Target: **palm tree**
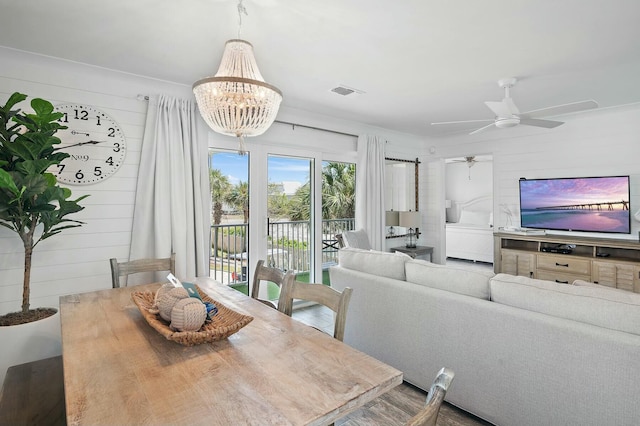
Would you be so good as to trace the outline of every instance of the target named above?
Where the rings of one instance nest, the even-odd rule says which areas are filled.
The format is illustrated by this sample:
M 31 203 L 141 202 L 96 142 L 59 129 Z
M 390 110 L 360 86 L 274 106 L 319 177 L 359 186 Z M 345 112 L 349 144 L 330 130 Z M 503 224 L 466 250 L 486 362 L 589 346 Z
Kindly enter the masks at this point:
M 330 162 L 323 167 L 322 174 L 322 209 L 323 219 L 336 219 L 353 218 L 355 214 L 355 165 L 348 163 Z M 310 217 L 310 201 L 311 197 L 309 180 L 297 190 L 291 201 L 291 220 L 308 220 Z
M 233 206 L 236 210 L 242 210 L 244 223 L 248 223 L 249 217 L 249 193 L 248 182 L 242 182 L 232 187 L 227 196 L 226 201 Z
M 223 175 L 219 169 L 211 169 L 209 177 L 210 181 L 211 194 L 213 206 L 213 221 L 216 225 L 220 224 L 222 215 L 222 209 L 223 203 L 226 199 L 231 189 L 231 185 L 227 177 Z
M 353 218 L 355 214 L 355 164 L 346 163 L 330 162 L 323 167 L 322 176 L 323 180 L 322 185 L 322 206 L 323 218 L 328 219 L 332 219 Z

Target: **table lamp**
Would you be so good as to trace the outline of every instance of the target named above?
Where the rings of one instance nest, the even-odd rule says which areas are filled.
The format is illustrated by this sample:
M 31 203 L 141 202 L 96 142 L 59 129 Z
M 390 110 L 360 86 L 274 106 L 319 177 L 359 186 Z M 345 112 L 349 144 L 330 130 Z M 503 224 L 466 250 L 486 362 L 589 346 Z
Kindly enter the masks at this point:
M 399 226 L 399 212 L 397 211 L 389 210 L 391 211 L 386 211 L 385 216 L 385 225 L 390 227 L 389 232 L 388 230 L 388 235 L 391 236 L 395 235 L 395 231 L 394 226 Z
M 421 224 L 421 217 L 420 212 L 408 211 L 406 212 L 399 212 L 399 226 L 408 228 L 408 231 L 406 245 L 407 248 L 416 248 L 417 233 L 417 229 Z

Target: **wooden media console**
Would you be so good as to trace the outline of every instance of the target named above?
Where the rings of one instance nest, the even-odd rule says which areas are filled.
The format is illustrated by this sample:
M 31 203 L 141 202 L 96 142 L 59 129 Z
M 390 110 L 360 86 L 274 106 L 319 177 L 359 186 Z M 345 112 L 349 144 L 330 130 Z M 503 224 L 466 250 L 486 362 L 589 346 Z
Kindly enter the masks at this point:
M 559 235 L 522 235 L 506 232 L 494 233 L 494 272 L 505 273 L 571 284 L 575 280 L 583 280 L 607 286 L 640 293 L 640 245 L 638 241 Z

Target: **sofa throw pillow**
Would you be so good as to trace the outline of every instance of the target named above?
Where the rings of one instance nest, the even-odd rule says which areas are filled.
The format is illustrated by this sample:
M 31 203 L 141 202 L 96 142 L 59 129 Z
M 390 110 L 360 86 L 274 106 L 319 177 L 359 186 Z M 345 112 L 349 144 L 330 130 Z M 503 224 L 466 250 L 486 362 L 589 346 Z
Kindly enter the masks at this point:
M 355 231 L 346 231 L 342 233 L 343 239 L 345 243 L 346 247 L 358 248 L 360 249 L 371 250 L 372 248 L 366 232 L 362 229 Z
M 640 335 L 640 294 L 616 290 L 601 286 L 597 287 L 561 284 L 554 282 L 504 274 L 499 274 L 490 280 L 491 298 L 494 302 L 562 318 L 573 320 L 606 328 Z
M 485 271 L 470 271 L 437 264 L 422 260 L 411 260 L 405 264 L 407 282 L 408 282 L 457 293 L 487 300 L 490 300 L 490 294 L 489 279 L 495 275 L 491 272 Z
M 401 256 L 394 253 L 390 253 L 372 250 L 365 250 L 347 247 L 339 250 L 339 266 L 349 269 L 394 279 L 405 280 L 405 263 L 412 258 L 408 256 Z

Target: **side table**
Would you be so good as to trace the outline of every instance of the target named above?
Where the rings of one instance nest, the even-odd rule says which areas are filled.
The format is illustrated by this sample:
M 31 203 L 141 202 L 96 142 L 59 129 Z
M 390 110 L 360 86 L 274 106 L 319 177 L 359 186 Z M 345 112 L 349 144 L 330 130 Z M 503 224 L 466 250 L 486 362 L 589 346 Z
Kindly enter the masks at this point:
M 427 246 L 417 246 L 413 248 L 409 248 L 405 246 L 400 246 L 398 247 L 394 247 L 389 250 L 392 252 L 399 252 L 407 254 L 413 258 L 424 257 L 429 256 L 426 260 L 431 261 L 431 257 L 433 252 L 433 247 Z

